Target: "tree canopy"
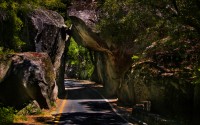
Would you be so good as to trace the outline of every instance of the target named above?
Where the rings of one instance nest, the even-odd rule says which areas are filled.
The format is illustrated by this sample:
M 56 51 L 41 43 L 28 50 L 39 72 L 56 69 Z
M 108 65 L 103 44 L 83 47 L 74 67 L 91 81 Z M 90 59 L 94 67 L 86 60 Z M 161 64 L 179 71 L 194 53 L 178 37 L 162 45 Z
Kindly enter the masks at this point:
M 187 72 L 187 76 L 179 75 L 180 77 L 184 77 L 184 79 L 190 80 L 194 83 L 198 83 L 200 81 L 198 76 L 199 70 L 200 65 L 198 60 L 200 59 L 199 55 L 199 51 L 200 15 L 200 0 L 164 0 L 160 1 L 154 0 L 122 0 L 124 1 L 116 0 L 105 0 L 99 3 L 101 9 L 100 20 L 98 27 L 102 34 L 103 38 L 107 39 L 115 44 L 117 44 L 125 46 L 133 45 L 137 43 L 141 45 L 145 43 L 145 47 L 138 49 L 138 53 L 131 58 L 135 60 L 136 56 L 138 62 L 145 58 L 154 60 L 158 65 L 168 68 L 173 72 L 173 70 L 179 68 L 180 73 Z M 132 47 L 135 49 L 137 49 L 136 45 Z M 139 61 L 137 58 L 141 58 Z M 124 48 L 120 46 L 123 50 Z
M 148 36 L 147 34 L 153 33 L 153 32 L 158 34 L 156 35 L 160 39 L 165 37 L 169 35 L 176 37 L 180 32 L 187 32 L 185 31 L 194 32 L 199 32 L 199 24 L 200 10 L 199 12 L 200 6 L 200 2 L 197 0 L 165 0 L 161 1 L 151 0 L 145 1 L 147 0 L 122 0 L 124 1 L 116 0 L 106 0 L 102 5 L 102 12 L 100 18 L 101 20 L 99 25 L 100 29 L 104 34 L 104 37 L 110 38 L 114 42 L 120 42 L 133 41 L 141 36 Z

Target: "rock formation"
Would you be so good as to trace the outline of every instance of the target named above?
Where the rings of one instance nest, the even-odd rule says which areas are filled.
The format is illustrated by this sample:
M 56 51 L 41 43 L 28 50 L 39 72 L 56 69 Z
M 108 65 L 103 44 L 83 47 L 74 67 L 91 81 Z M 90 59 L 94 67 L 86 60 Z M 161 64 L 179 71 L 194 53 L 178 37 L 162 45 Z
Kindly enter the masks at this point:
M 13 106 L 21 107 L 27 103 L 31 100 L 36 99 L 40 105 L 41 108 L 50 108 L 50 101 L 55 101 L 58 92 L 60 96 L 65 92 L 64 83 L 65 57 L 67 51 L 67 47 L 69 38 L 69 34 L 67 34 L 67 28 L 64 22 L 63 17 L 54 11 L 43 9 L 37 8 L 39 9 L 32 10 L 26 13 L 21 13 L 20 17 L 23 22 L 23 26 L 21 30 L 20 38 L 25 44 L 21 49 L 22 52 L 26 52 L 29 51 L 38 53 L 22 53 L 14 55 L 5 58 L 1 57 L 0 74 L 0 87 L 2 91 L 0 91 L 0 101 L 6 104 Z M 8 23 L 6 23 L 7 16 L 6 13 L 1 11 L 2 15 L 0 17 L 1 33 L 9 34 L 9 30 L 6 30 Z M 5 44 L 1 42 L 8 42 L 0 40 L 1 44 L 3 45 Z
M 70 7 L 69 8 L 68 13 L 71 19 L 73 24 L 72 31 L 72 35 L 76 42 L 94 51 L 95 66 L 93 78 L 96 82 L 103 83 L 105 88 L 105 92 L 110 96 L 115 96 L 121 85 L 125 73 L 131 65 L 132 63 L 131 57 L 133 53 L 131 49 L 132 45 L 124 51 L 124 46 L 120 45 L 120 46 L 117 45 L 113 42 L 108 41 L 101 37 L 101 33 L 97 33 L 99 32 L 95 29 L 96 24 L 98 21 L 99 11 L 94 7 L 98 7 L 97 6 L 95 1 L 86 1 L 85 3 L 81 4 L 76 3 L 76 2 Z
M 56 81 L 58 86 L 59 94 L 61 95 L 64 91 L 64 77 L 65 61 L 65 57 L 67 49 L 67 44 L 69 44 L 68 40 L 69 36 L 66 31 L 67 31 L 67 28 L 64 22 L 64 20 L 62 16 L 57 13 L 58 12 L 47 10 L 41 9 L 37 9 L 32 12 L 27 14 L 24 19 L 24 26 L 22 34 L 21 33 L 22 40 L 26 42 L 26 46 L 23 48 L 23 52 L 24 51 L 47 52 L 50 57 L 54 67 L 54 69 L 56 72 Z
M 164 114 L 180 114 L 182 115 L 187 113 L 192 114 L 193 112 L 193 108 L 197 110 L 199 106 L 199 85 L 194 85 L 187 81 L 179 80 L 180 76 L 187 74 L 187 71 L 183 72 L 183 74 L 176 74 L 178 70 L 173 72 L 173 69 L 168 69 L 164 67 L 171 64 L 169 63 L 177 63 L 171 60 L 168 62 L 163 62 L 169 57 L 162 57 L 157 60 L 153 58 L 162 56 L 162 53 L 157 55 L 154 51 L 148 53 L 147 49 L 152 47 L 156 48 L 156 44 L 149 45 L 146 43 L 134 43 L 136 42 L 129 43 L 125 41 L 124 43 L 118 44 L 112 41 L 105 39 L 101 36 L 101 32 L 97 32 L 95 29 L 96 22 L 98 22 L 98 8 L 95 8 L 95 2 L 93 1 L 87 2 L 80 4 L 74 0 L 75 1 L 69 9 L 68 12 L 71 17 L 73 25 L 72 31 L 72 35 L 76 42 L 94 51 L 94 64 L 95 68 L 93 76 L 93 80 L 104 85 L 105 90 L 108 95 L 113 96 L 117 96 L 121 104 L 133 105 L 145 101 L 151 101 L 152 111 L 157 113 Z M 146 54 L 138 63 L 134 63 L 134 60 L 132 58 L 134 54 L 141 53 L 142 56 L 143 51 Z M 169 56 L 171 59 L 174 55 L 173 54 Z M 150 61 L 147 59 L 153 59 Z
M 27 104 L 32 100 L 36 100 L 42 109 L 43 108 L 50 108 L 51 106 L 51 102 L 54 102 L 56 99 L 58 90 L 55 79 L 55 71 L 53 70 L 53 66 L 49 57 L 47 53 L 42 53 L 29 52 L 25 53 L 20 53 L 4 55 L 0 55 L 0 102 L 1 102 L 10 106 L 14 106 L 18 108 L 21 108 Z

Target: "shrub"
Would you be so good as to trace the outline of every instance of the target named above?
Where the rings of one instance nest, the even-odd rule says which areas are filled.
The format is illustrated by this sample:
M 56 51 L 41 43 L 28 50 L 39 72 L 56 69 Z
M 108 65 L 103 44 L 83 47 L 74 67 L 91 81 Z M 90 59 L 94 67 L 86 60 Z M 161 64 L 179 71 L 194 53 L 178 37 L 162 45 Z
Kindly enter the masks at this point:
M 0 107 L 0 124 L 2 125 L 9 124 L 13 123 L 14 118 L 16 110 L 15 112 L 14 108 L 10 107 Z

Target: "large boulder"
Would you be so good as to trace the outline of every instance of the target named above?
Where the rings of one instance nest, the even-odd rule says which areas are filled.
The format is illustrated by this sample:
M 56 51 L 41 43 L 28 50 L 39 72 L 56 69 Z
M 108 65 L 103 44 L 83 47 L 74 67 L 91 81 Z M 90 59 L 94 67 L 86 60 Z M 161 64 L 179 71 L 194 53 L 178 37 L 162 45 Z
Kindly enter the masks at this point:
M 30 11 L 25 11 L 19 12 L 19 17 L 23 23 L 23 27 L 22 27 L 19 35 L 19 39 L 23 41 L 26 44 L 21 47 L 19 47 L 18 51 L 27 52 L 27 51 L 38 52 L 47 52 L 50 57 L 56 72 L 56 80 L 59 90 L 59 95 L 60 95 L 65 91 L 64 86 L 64 73 L 66 56 L 67 49 L 69 44 L 68 39 L 69 41 L 69 34 L 67 34 L 68 29 L 67 28 L 61 15 L 54 11 L 39 8 L 37 9 L 31 10 L 30 8 Z M 14 30 L 12 25 L 14 25 L 7 12 L 0 9 L 0 33 L 2 37 L 0 37 L 0 46 L 3 46 L 4 48 L 15 49 L 16 43 L 16 41 L 12 41 L 12 37 Z
M 67 47 L 69 43 L 68 41 L 69 39 L 69 34 L 67 34 L 67 28 L 64 22 L 64 21 L 63 17 L 56 12 L 54 11 L 41 9 L 37 9 L 33 11 L 32 11 L 26 15 L 25 15 L 23 20 L 24 24 L 21 35 L 21 39 L 26 42 L 26 44 L 23 49 L 23 51 L 24 51 L 47 52 L 50 57 L 53 64 L 54 69 L 56 72 L 56 82 L 58 86 L 59 93 L 60 95 L 65 91 L 64 88 L 64 73 L 66 56 Z
M 49 57 L 48 54 L 44 53 L 26 52 L 28 53 L 20 53 L 5 55 L 0 55 L 0 102 L 7 105 L 13 106 L 18 108 L 22 108 L 24 106 L 32 100 L 36 100 L 42 109 L 43 108 L 50 108 L 51 106 L 51 102 L 55 101 L 57 97 L 57 87 L 55 79 L 55 71 L 53 70 L 53 66 Z

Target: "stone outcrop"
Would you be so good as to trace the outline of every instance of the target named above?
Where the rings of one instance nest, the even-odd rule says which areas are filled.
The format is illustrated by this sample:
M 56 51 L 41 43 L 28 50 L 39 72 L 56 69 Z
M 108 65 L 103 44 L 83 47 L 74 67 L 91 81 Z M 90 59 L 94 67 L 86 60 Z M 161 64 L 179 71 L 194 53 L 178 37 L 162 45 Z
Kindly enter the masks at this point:
M 23 27 L 21 36 L 22 40 L 26 42 L 26 44 L 23 49 L 23 51 L 24 51 L 47 52 L 50 57 L 53 64 L 54 69 L 56 73 L 56 82 L 58 86 L 59 94 L 60 95 L 65 91 L 64 88 L 64 77 L 65 61 L 65 57 L 67 50 L 67 45 L 69 44 L 68 39 L 69 41 L 69 34 L 67 34 L 67 28 L 64 22 L 64 21 L 63 17 L 56 12 L 54 11 L 41 9 L 37 9 L 33 11 L 24 16 L 24 27 Z
M 113 56 L 111 51 L 103 46 L 102 46 L 98 43 L 101 43 L 101 39 L 87 27 L 85 23 L 81 20 L 75 17 L 71 17 L 72 21 L 73 21 L 72 34 L 72 35 L 76 42 L 77 40 L 79 44 L 84 46 L 90 49 L 91 50 L 95 51 L 94 58 L 95 56 L 95 70 L 94 70 L 96 74 L 94 75 L 96 78 L 95 82 L 104 83 L 105 90 L 108 95 L 112 96 L 116 92 L 119 85 L 118 86 L 118 82 L 119 84 L 116 71 L 115 63 L 115 59 Z
M 98 20 L 98 13 L 95 9 L 97 6 L 95 1 L 82 1 L 82 4 L 81 4 L 75 0 L 73 2 L 71 7 L 69 7 L 68 14 L 69 15 L 71 19 L 73 24 L 72 31 L 72 35 L 76 42 L 81 45 L 88 48 L 93 51 L 94 51 L 94 67 L 93 80 L 99 83 L 103 83 L 104 84 L 105 92 L 106 93 L 111 96 L 115 95 L 116 92 L 119 85 L 119 80 L 117 74 L 115 65 L 116 65 L 115 61 L 115 57 L 114 57 L 112 52 L 109 49 L 105 42 L 99 36 L 95 28 L 96 23 Z
M 12 106 L 14 106 L 18 108 L 21 108 L 27 104 L 32 100 L 36 100 L 40 106 L 40 108 L 50 108 L 51 106 L 51 102 L 54 102 L 56 99 L 58 90 L 55 79 L 55 71 L 53 70 L 53 66 L 49 57 L 47 53 L 42 53 L 29 52 L 25 53 L 20 53 L 4 55 L 0 55 L 0 102 L 7 105 Z
M 149 65 L 145 60 L 151 59 L 155 58 L 152 56 L 158 57 L 163 55 L 158 55 L 153 51 L 148 55 L 147 49 L 153 46 L 156 48 L 155 44 L 149 45 L 146 43 L 134 43 L 136 42 L 129 43 L 117 44 L 114 42 L 105 39 L 101 37 L 101 32 L 97 32 L 94 27 L 97 21 L 98 23 L 98 8 L 95 8 L 95 2 L 91 0 L 88 4 L 87 1 L 83 4 L 79 4 L 75 1 L 70 8 L 68 12 L 71 17 L 73 25 L 72 31 L 72 35 L 77 43 L 86 47 L 94 51 L 94 63 L 95 69 L 93 75 L 93 80 L 104 85 L 105 90 L 108 95 L 113 96 L 113 95 L 117 96 L 121 104 L 131 105 L 135 105 L 144 101 L 151 101 L 151 107 L 153 112 L 167 115 L 172 114 L 180 115 L 186 114 L 190 114 L 194 113 L 194 117 L 200 115 L 195 115 L 195 113 L 199 107 L 199 85 L 195 85 L 190 83 L 190 82 L 179 79 L 180 77 L 173 74 L 164 69 L 164 66 L 170 65 L 171 62 L 158 62 L 165 60 L 169 57 L 164 57 L 158 60 L 153 60 L 153 65 Z M 132 56 L 139 53 L 143 56 L 140 61 L 135 61 L 131 59 Z M 134 63 L 132 62 L 144 62 L 144 65 Z M 144 52 L 148 57 L 146 58 L 142 53 Z M 171 59 L 174 55 L 170 55 Z M 164 63 L 167 65 L 162 66 Z M 157 75 L 154 74 L 156 71 Z M 187 72 L 182 72 L 187 74 Z
M 99 13 L 97 9 L 97 1 L 99 0 L 72 0 L 71 2 L 71 6 L 68 7 L 68 11 L 67 11 L 69 16 L 73 16 L 77 17 L 85 22 L 86 25 L 94 32 L 96 32 L 96 26 L 95 28 L 97 21 L 98 23 L 99 17 Z
M 97 2 L 93 1 L 88 1 L 84 2 L 81 4 L 77 4 L 75 0 L 71 7 L 69 7 L 68 14 L 69 14 L 73 24 L 72 31 L 72 35 L 76 42 L 88 48 L 93 51 L 94 51 L 94 65 L 95 67 L 92 79 L 99 83 L 103 83 L 104 85 L 105 91 L 108 95 L 109 96 L 116 96 L 116 94 L 121 86 L 122 81 L 123 83 L 123 78 L 125 73 L 131 65 L 132 63 L 131 57 L 133 52 L 132 53 L 131 47 L 133 46 L 128 46 L 131 48 L 125 48 L 124 50 L 124 46 L 119 46 L 117 45 L 113 42 L 106 40 L 105 39 L 101 37 L 101 33 L 98 33 L 98 32 L 95 28 L 96 23 L 98 22 L 99 12 L 97 8 Z
M 65 62 L 66 58 L 67 47 L 69 43 L 68 41 L 70 36 L 67 32 L 68 30 L 61 15 L 54 11 L 39 8 L 25 13 L 20 13 L 20 18 L 23 22 L 23 26 L 19 37 L 26 44 L 21 47 L 21 51 L 24 52 L 30 51 L 33 52 L 39 52 L 37 53 L 24 53 L 13 55 L 5 60 L 5 58 L 1 57 L 0 81 L 1 89 L 0 93 L 1 97 L 0 101 L 6 104 L 12 105 L 20 107 L 29 101 L 29 100 L 36 99 L 42 108 L 50 108 L 50 101 L 54 101 L 57 96 L 57 89 L 60 96 L 65 92 L 64 83 Z M 7 20 L 9 20 L 5 12 L 1 11 L 0 21 L 1 29 L 0 27 L 1 34 L 9 34 L 10 30 L 7 30 L 8 25 Z M 3 45 L 5 44 L 1 42 L 7 42 L 6 37 L 10 36 L 5 36 L 0 40 L 0 44 Z M 12 66 L 14 62 L 16 62 L 16 66 Z M 21 63 L 16 61 L 21 60 L 22 65 Z M 9 48 L 9 43 L 8 46 L 3 46 L 8 48 Z M 41 52 L 45 52 L 41 54 Z M 13 74 L 17 74 L 16 76 Z

